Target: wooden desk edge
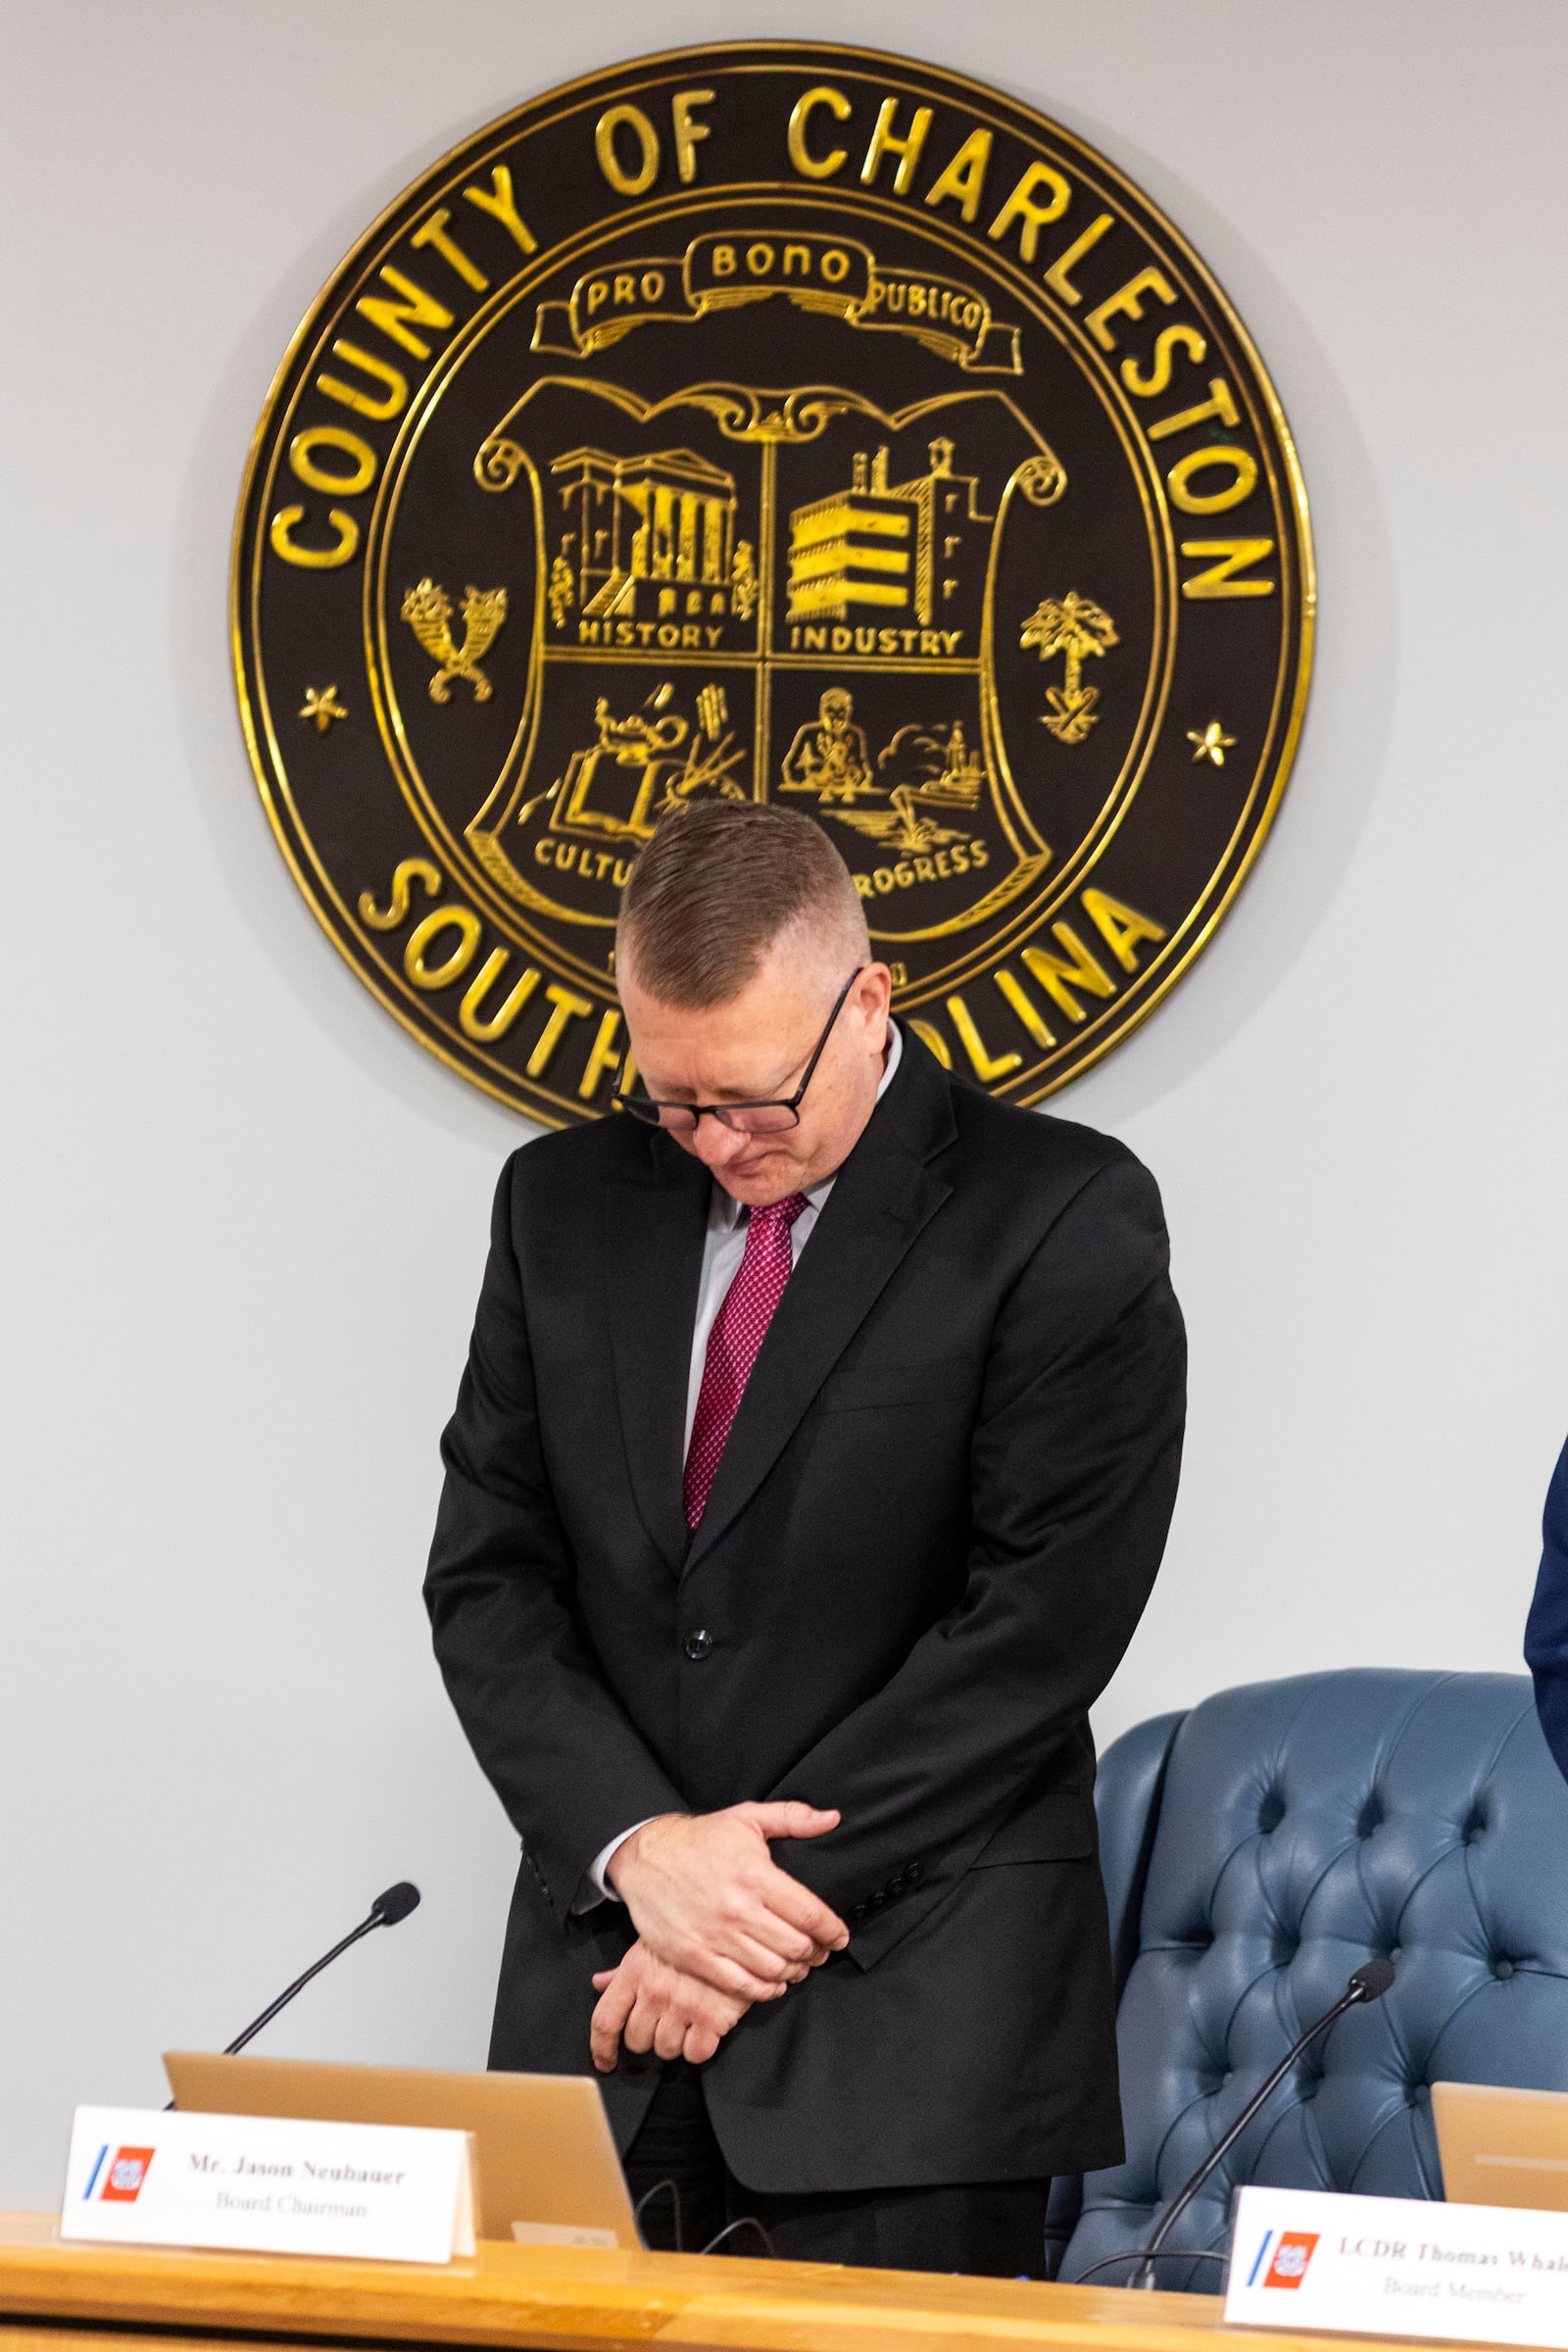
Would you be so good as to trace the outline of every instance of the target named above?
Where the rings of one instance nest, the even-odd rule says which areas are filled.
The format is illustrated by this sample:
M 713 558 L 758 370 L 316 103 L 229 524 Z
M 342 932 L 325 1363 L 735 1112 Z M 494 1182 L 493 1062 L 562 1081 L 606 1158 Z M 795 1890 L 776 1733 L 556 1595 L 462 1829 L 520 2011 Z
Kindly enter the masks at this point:
M 751 2260 L 514 2246 L 486 2240 L 474 2259 L 440 2267 L 60 2242 L 50 2215 L 0 2214 L 0 2312 L 9 2324 L 0 2350 L 32 2334 L 25 2322 L 50 2321 L 49 2341 L 59 2346 L 62 2323 L 83 2323 L 101 2347 L 115 2329 L 177 2328 L 185 2338 L 227 2339 L 240 2332 L 282 2343 L 305 2336 L 542 2347 L 545 2352 L 657 2344 L 662 2352 L 892 2352 L 936 2344 L 1086 2346 L 1097 2352 L 1213 2352 L 1222 2318 L 1219 2298 Z M 1273 2352 L 1324 2352 L 1323 2338 L 1248 2329 Z M 1363 2339 L 1337 2337 L 1340 2352 L 1352 2352 Z

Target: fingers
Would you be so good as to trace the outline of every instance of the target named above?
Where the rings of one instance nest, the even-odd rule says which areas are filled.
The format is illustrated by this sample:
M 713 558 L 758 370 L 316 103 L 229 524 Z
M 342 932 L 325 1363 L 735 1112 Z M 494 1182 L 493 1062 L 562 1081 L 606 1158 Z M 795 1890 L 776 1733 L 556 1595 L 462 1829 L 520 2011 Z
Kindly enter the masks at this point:
M 752 2002 L 772 1996 L 848 1942 L 848 1930 L 832 1910 L 774 1863 L 768 1851 L 769 1838 L 809 1838 L 833 1829 L 840 1814 L 797 1799 L 745 1803 L 701 1817 L 664 1817 L 632 1836 L 619 1850 L 626 1863 L 619 1884 L 641 1941 L 651 1956 L 677 1971 L 700 1977 L 727 1997 Z
M 766 1874 L 748 1884 L 734 1908 L 731 1939 L 726 1947 L 732 1956 L 763 1975 L 780 1976 L 790 1967 L 808 1965 L 814 1937 L 792 1924 L 773 1904 L 772 1877 L 786 1877 L 768 1864 Z
M 665 2060 L 679 2057 L 682 2053 L 689 2025 L 685 2017 L 674 2011 L 667 2010 L 660 2015 L 655 2027 L 653 2047 L 659 2057 Z
M 602 1995 L 591 2020 L 590 2046 L 595 2068 L 603 2072 L 613 2071 L 622 2050 L 670 2058 L 685 2054 L 696 2063 L 706 2063 L 752 2003 L 748 1996 L 714 1987 L 710 1983 L 662 1963 L 640 1941 L 633 1945 L 617 1969 L 598 1972 L 593 1981 Z M 784 1986 L 763 1986 L 762 1997 L 774 1997 Z
M 622 2044 L 624 2049 L 634 2054 L 645 2055 L 655 2046 L 662 2016 L 662 2010 L 657 1999 L 651 1999 L 646 1987 L 639 1991 L 622 2031 Z
M 786 1980 L 772 1975 L 764 1977 L 750 1970 L 721 1953 L 707 1953 L 697 1950 L 680 1963 L 680 1972 L 746 2005 L 773 2000 L 786 1988 Z
M 604 2072 L 613 2071 L 617 2061 L 622 2034 L 633 2009 L 637 1993 L 628 1971 L 607 1972 L 609 1981 L 595 2009 L 590 2024 L 590 2051 L 595 2069 Z M 595 1978 L 596 1987 L 602 1980 Z
M 789 1948 L 787 1954 L 775 1944 L 762 1943 L 743 1927 L 735 1931 L 727 1949 L 727 1956 L 758 1979 L 774 1985 L 787 1982 L 799 1982 L 808 1970 L 810 1953 L 816 1948 L 808 1937 L 794 1931 L 788 1931 Z
M 792 1966 L 810 1965 L 813 1947 L 835 1948 L 834 1936 L 844 1936 L 843 1924 L 821 1900 L 776 1864 L 760 1856 L 720 1899 L 715 1948 L 760 1974 L 779 1978 Z
M 706 1936 L 693 1936 L 688 1949 L 673 1956 L 677 1964 L 702 1975 L 710 1972 L 705 1964 L 718 1958 L 744 1971 L 766 1985 L 775 1985 L 808 1965 L 812 1940 L 787 1925 L 768 1909 L 762 1896 L 739 1890 L 722 1903 Z
M 667 1993 L 640 1995 L 622 2037 L 626 2048 L 636 2053 L 650 2049 L 662 2060 L 692 2054 L 691 2043 L 702 2046 L 701 2064 L 715 2053 L 723 2036 L 744 2012 L 744 2005 L 724 2005 L 694 1980 L 676 1980 Z
M 763 1894 L 751 1885 L 739 1884 L 708 1895 L 708 1917 L 680 1923 L 674 1933 L 644 1926 L 641 1941 L 659 1960 L 677 1971 L 697 1977 L 749 2002 L 768 1998 L 808 1966 L 813 1940 L 768 1908 Z M 760 1858 L 756 1868 L 769 1879 L 777 1874 Z
M 766 1882 L 766 1900 L 770 1909 L 812 1942 L 828 1951 L 842 1949 L 849 1941 L 849 1932 L 844 1922 L 818 1897 L 786 1872 L 776 1869 Z
M 762 1802 L 749 1802 L 735 1808 L 767 1839 L 811 1838 L 822 1835 L 839 1825 L 841 1817 L 839 1810 L 817 1808 L 799 1800 L 771 1800 Z
M 821 1900 L 785 1873 L 760 1858 L 739 1883 L 710 1896 L 709 1918 L 682 1924 L 674 1935 L 645 1925 L 642 1939 L 663 1963 L 754 2002 L 770 1996 L 848 1943 L 848 1928 Z

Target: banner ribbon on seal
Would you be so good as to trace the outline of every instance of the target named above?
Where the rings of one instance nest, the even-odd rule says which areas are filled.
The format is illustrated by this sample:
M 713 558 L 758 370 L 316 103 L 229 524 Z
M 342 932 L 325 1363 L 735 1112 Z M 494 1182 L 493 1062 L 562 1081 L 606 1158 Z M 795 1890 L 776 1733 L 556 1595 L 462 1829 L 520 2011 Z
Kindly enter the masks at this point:
M 808 233 L 760 237 L 711 233 L 693 238 L 682 257 L 634 260 L 579 277 L 567 300 L 540 303 L 531 347 L 537 352 L 583 359 L 609 348 L 642 325 L 659 322 L 691 323 L 711 313 L 782 295 L 802 308 L 833 316 L 859 329 L 907 334 L 968 373 L 1019 375 L 1018 327 L 997 323 L 984 297 L 957 281 L 905 271 L 880 271 L 870 247 L 854 240 Z

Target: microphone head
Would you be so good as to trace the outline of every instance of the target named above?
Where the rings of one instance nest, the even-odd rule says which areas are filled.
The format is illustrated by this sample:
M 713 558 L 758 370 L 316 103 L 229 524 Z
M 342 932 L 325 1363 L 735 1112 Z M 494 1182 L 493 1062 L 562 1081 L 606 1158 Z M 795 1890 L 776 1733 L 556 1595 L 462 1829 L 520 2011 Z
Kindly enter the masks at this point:
M 1383 1996 L 1395 1983 L 1396 1972 L 1392 1962 L 1384 1956 L 1375 1956 L 1352 1972 L 1348 1981 L 1348 1989 L 1357 1990 L 1363 2002 L 1375 2001 Z
M 400 1923 L 417 1907 L 421 1899 L 419 1889 L 410 1882 L 399 1882 L 378 1895 L 370 1907 L 370 1916 L 382 1925 L 389 1926 Z

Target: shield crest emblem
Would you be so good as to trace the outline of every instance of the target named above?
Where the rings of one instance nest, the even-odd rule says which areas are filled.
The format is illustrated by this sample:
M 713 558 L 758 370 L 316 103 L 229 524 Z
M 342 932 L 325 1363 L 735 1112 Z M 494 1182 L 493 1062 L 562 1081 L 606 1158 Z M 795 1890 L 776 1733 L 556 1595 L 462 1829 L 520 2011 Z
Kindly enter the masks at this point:
M 542 380 L 500 419 L 474 458 L 475 480 L 515 504 L 518 538 L 538 551 L 531 699 L 509 762 L 466 827 L 471 849 L 493 881 L 526 906 L 581 926 L 611 929 L 631 860 L 662 820 L 697 797 L 780 799 L 817 817 L 847 858 L 883 954 L 984 923 L 1042 875 L 1052 857 L 1042 820 L 1014 784 L 1000 715 L 996 593 L 1009 542 L 1039 535 L 1066 478 L 1054 454 L 1003 391 L 971 388 L 890 412 L 855 393 L 811 384 L 779 391 L 700 382 L 654 404 L 607 377 Z

